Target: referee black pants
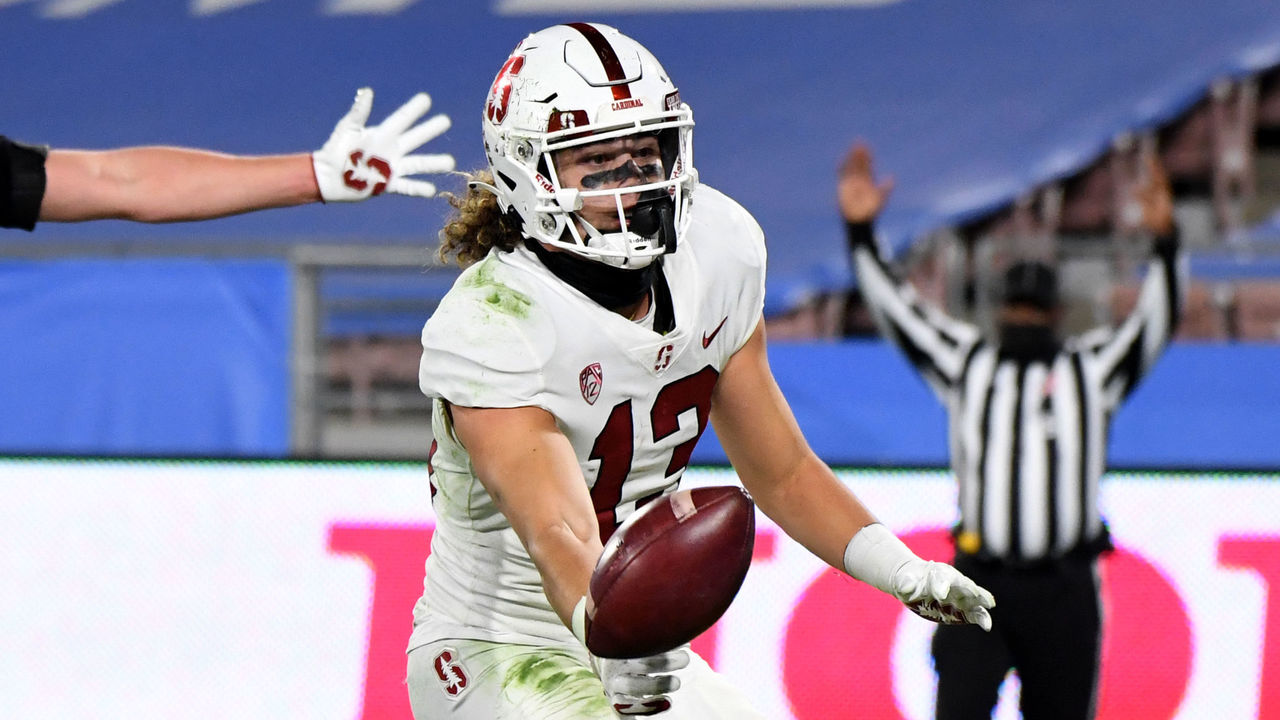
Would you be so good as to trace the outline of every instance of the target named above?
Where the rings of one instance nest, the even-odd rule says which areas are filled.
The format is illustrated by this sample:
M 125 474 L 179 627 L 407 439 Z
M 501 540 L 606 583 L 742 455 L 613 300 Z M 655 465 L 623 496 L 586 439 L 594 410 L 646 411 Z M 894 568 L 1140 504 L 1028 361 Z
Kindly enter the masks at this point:
M 1024 720 L 1092 720 L 1095 714 L 1100 652 L 1101 611 L 1096 561 L 1092 557 L 1069 558 L 1036 568 L 1012 568 L 957 555 L 955 567 L 994 594 L 997 604 L 991 611 L 993 626 L 989 633 L 973 625 L 938 626 L 932 646 L 938 681 L 936 720 L 989 720 L 998 698 L 998 690 L 1010 668 L 1017 671 L 1021 685 L 1020 706 Z

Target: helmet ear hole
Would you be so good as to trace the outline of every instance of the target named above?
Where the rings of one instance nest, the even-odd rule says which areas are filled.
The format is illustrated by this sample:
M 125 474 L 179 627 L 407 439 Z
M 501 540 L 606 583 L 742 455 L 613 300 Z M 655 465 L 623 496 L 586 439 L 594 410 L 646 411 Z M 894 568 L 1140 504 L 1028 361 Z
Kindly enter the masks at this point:
M 514 191 L 518 186 L 517 181 L 505 173 L 499 172 L 495 172 L 494 175 L 506 185 L 509 191 Z

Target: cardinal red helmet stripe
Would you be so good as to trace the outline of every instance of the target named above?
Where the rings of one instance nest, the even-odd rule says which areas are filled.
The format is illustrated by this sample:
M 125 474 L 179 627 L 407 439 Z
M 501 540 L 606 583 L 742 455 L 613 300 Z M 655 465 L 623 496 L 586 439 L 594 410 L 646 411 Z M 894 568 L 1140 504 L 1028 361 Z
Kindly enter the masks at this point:
M 621 62 L 612 46 L 599 30 L 587 23 L 569 23 L 568 25 L 582 33 L 596 52 L 601 61 L 607 76 L 611 81 L 620 81 L 626 78 Z M 630 99 L 631 95 L 628 84 L 622 83 L 611 86 L 615 100 Z

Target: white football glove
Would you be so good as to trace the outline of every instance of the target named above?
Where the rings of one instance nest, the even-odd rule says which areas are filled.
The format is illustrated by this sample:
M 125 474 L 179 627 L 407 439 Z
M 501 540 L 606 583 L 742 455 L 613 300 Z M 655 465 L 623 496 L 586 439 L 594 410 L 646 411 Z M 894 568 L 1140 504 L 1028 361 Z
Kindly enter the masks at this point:
M 684 648 L 644 658 L 630 659 L 614 659 L 591 656 L 593 668 L 602 681 L 605 691 L 615 711 L 621 715 L 636 716 L 656 715 L 671 708 L 671 699 L 669 695 L 680 687 L 680 679 L 671 673 L 689 666 L 689 653 Z
M 942 624 L 975 624 L 988 632 L 991 628 L 990 610 L 995 604 L 994 596 L 950 565 L 921 559 L 917 556 L 891 532 L 881 524 L 875 523 L 862 528 L 849 543 L 844 554 L 844 566 L 848 574 L 896 597 L 917 615 Z
M 348 113 L 337 124 L 331 136 L 322 148 L 312 153 L 313 167 L 322 199 L 326 202 L 355 202 L 386 192 L 428 198 L 435 196 L 436 188 L 433 183 L 408 176 L 452 171 L 456 165 L 450 154 L 408 154 L 449 129 L 451 122 L 447 116 L 440 114 L 414 125 L 431 107 L 431 99 L 426 93 L 418 93 L 378 125 L 366 126 L 372 108 L 373 92 L 371 88 L 360 88 Z
M 617 714 L 631 716 L 645 716 L 659 714 L 671 708 L 670 694 L 680 688 L 680 679 L 671 673 L 689 666 L 690 659 L 687 649 L 679 648 L 668 652 L 642 658 L 628 659 L 602 658 L 589 653 L 592 668 L 601 680 L 607 696 Z M 575 605 L 571 628 L 574 634 L 585 646 L 586 627 L 585 596 Z

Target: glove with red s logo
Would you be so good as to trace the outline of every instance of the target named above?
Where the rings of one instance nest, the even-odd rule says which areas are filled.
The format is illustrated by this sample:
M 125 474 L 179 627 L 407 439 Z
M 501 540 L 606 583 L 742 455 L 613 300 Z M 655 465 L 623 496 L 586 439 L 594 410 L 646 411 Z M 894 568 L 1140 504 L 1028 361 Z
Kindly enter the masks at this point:
M 373 91 L 369 88 L 360 88 L 348 113 L 338 123 L 324 146 L 312 154 L 314 172 L 322 199 L 326 202 L 355 202 L 386 192 L 427 198 L 435 196 L 436 186 L 430 181 L 410 177 L 416 175 L 451 172 L 456 165 L 450 154 L 411 154 L 421 146 L 448 130 L 451 124 L 448 117 L 441 114 L 414 125 L 430 109 L 431 101 L 427 93 L 418 93 L 378 125 L 366 126 L 373 103 Z

